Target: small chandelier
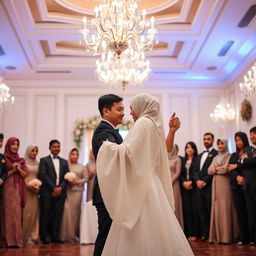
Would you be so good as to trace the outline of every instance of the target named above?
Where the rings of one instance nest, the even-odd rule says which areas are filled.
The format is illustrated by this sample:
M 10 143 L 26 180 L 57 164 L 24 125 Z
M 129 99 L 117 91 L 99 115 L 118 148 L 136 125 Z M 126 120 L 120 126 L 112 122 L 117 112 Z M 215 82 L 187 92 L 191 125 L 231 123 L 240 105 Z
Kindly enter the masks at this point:
M 0 110 L 1 110 L 10 105 L 14 104 L 15 98 L 15 97 L 10 95 L 9 90 L 10 90 L 8 86 L 7 85 L 3 83 L 3 79 L 4 78 L 0 77 Z
M 252 96 L 252 95 L 256 94 L 256 61 L 248 72 L 247 75 L 244 76 L 244 82 L 243 82 L 239 84 L 240 88 L 240 89 L 245 96 L 248 97 Z
M 221 104 L 216 105 L 216 106 L 213 113 L 210 114 L 210 117 L 216 122 L 226 122 L 233 121 L 235 118 L 235 111 L 231 108 L 230 104 L 228 104 L 224 105 L 220 103 Z
M 145 61 L 145 56 L 143 52 L 138 52 L 131 49 L 126 49 L 121 55 L 121 56 L 109 50 L 107 53 L 101 55 L 101 59 L 96 61 L 96 73 L 98 76 L 99 80 L 107 84 L 111 87 L 119 88 L 120 86 L 124 91 L 128 87 L 137 87 L 141 86 L 143 82 L 147 79 L 149 74 L 151 70 L 149 60 Z
M 84 28 L 80 30 L 84 42 L 88 50 L 93 51 L 95 55 L 99 55 L 108 51 L 111 50 L 115 52 L 119 55 L 129 47 L 139 51 L 151 50 L 153 46 L 153 40 L 157 30 L 154 27 L 154 17 L 149 21 L 146 20 L 146 11 L 142 10 L 142 15 L 137 15 L 137 5 L 136 0 L 101 0 L 102 3 L 95 7 L 95 18 L 90 21 L 96 29 L 96 33 L 92 35 L 86 27 L 87 23 L 86 16 L 83 19 Z

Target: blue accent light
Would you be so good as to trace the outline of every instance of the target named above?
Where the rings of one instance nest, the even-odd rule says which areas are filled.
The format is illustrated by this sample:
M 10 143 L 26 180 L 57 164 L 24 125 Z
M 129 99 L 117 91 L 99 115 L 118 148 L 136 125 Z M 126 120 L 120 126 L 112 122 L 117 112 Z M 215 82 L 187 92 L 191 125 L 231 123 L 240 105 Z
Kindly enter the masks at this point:
M 234 41 L 227 41 L 221 49 L 219 53 L 218 54 L 219 57 L 221 57 L 225 56 L 230 49 L 234 43 Z
M 246 41 L 238 51 L 238 53 L 237 51 L 238 55 L 242 56 L 246 56 L 252 49 L 254 46 L 254 44 L 252 42 L 248 41 L 247 42 Z
M 225 67 L 225 71 L 228 73 L 230 73 L 236 68 L 238 63 L 233 61 L 232 61 L 228 62 L 228 63 Z

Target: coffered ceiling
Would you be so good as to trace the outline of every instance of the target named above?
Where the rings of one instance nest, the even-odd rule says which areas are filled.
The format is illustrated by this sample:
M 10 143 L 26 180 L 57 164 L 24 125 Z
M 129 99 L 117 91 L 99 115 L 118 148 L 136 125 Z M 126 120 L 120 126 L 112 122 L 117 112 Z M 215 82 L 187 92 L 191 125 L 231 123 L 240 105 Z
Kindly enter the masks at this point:
M 154 16 L 157 30 L 158 30 L 157 39 L 159 43 L 154 45 L 154 50 L 146 54 L 150 61 L 152 71 L 148 81 L 165 81 L 165 83 L 179 81 L 199 81 L 219 83 L 224 84 L 237 76 L 256 59 L 256 0 L 138 0 L 139 10 L 146 9 L 148 13 L 147 17 Z M 97 57 L 86 51 L 84 45 L 80 44 L 80 35 L 79 31 L 82 27 L 82 19 L 84 15 L 90 20 L 93 16 L 93 9 L 99 2 L 95 0 L 0 0 L 0 74 L 6 79 L 60 79 L 97 80 L 95 73 L 95 62 Z

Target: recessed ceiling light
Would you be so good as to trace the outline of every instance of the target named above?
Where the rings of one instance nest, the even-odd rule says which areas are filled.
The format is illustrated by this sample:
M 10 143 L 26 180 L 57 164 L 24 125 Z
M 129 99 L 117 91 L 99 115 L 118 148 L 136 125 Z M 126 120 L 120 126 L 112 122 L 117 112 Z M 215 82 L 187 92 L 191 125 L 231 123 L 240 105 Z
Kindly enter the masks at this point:
M 217 67 L 215 66 L 210 66 L 206 68 L 208 69 L 206 70 L 212 71 L 217 69 Z
M 16 67 L 14 66 L 6 66 L 5 69 L 10 70 L 16 70 Z

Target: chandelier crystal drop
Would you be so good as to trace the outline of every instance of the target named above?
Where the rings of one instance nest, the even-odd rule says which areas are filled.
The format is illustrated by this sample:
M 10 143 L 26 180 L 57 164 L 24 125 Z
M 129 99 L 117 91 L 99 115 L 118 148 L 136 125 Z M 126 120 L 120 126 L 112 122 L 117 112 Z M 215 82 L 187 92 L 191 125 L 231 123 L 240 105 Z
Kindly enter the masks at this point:
M 121 86 L 124 91 L 128 87 L 140 87 L 147 78 L 150 72 L 150 62 L 145 60 L 145 56 L 143 52 L 137 52 L 132 49 L 128 49 L 123 52 L 121 56 L 109 50 L 107 53 L 101 55 L 101 59 L 96 61 L 96 73 L 100 81 L 106 83 L 109 87 L 113 87 L 118 88 Z
M 154 27 L 154 17 L 151 17 L 150 21 L 146 20 L 146 12 L 144 9 L 141 15 L 138 15 L 136 0 L 100 0 L 102 3 L 96 6 L 94 10 L 95 12 L 95 17 L 90 21 L 96 30 L 94 34 L 87 29 L 87 20 L 85 16 L 83 19 L 84 28 L 80 30 L 84 42 L 86 46 L 87 50 L 93 51 L 95 55 L 99 55 L 110 50 L 115 52 L 119 55 L 128 48 L 133 48 L 134 50 L 143 51 L 151 50 L 153 46 L 153 40 L 157 30 Z
M 256 61 L 248 72 L 247 75 L 244 76 L 244 82 L 243 82 L 239 84 L 241 92 L 247 97 L 249 97 L 255 94 L 256 94 Z
M 213 113 L 210 114 L 210 117 L 216 122 L 229 122 L 234 120 L 235 118 L 235 111 L 231 108 L 230 104 L 228 104 L 224 105 L 220 103 L 221 104 L 216 105 L 216 106 Z
M 3 83 L 3 79 L 4 78 L 0 77 L 0 110 L 1 110 L 10 105 L 14 104 L 15 98 L 13 95 L 12 97 L 9 91 L 10 90 L 8 86 L 7 85 Z

